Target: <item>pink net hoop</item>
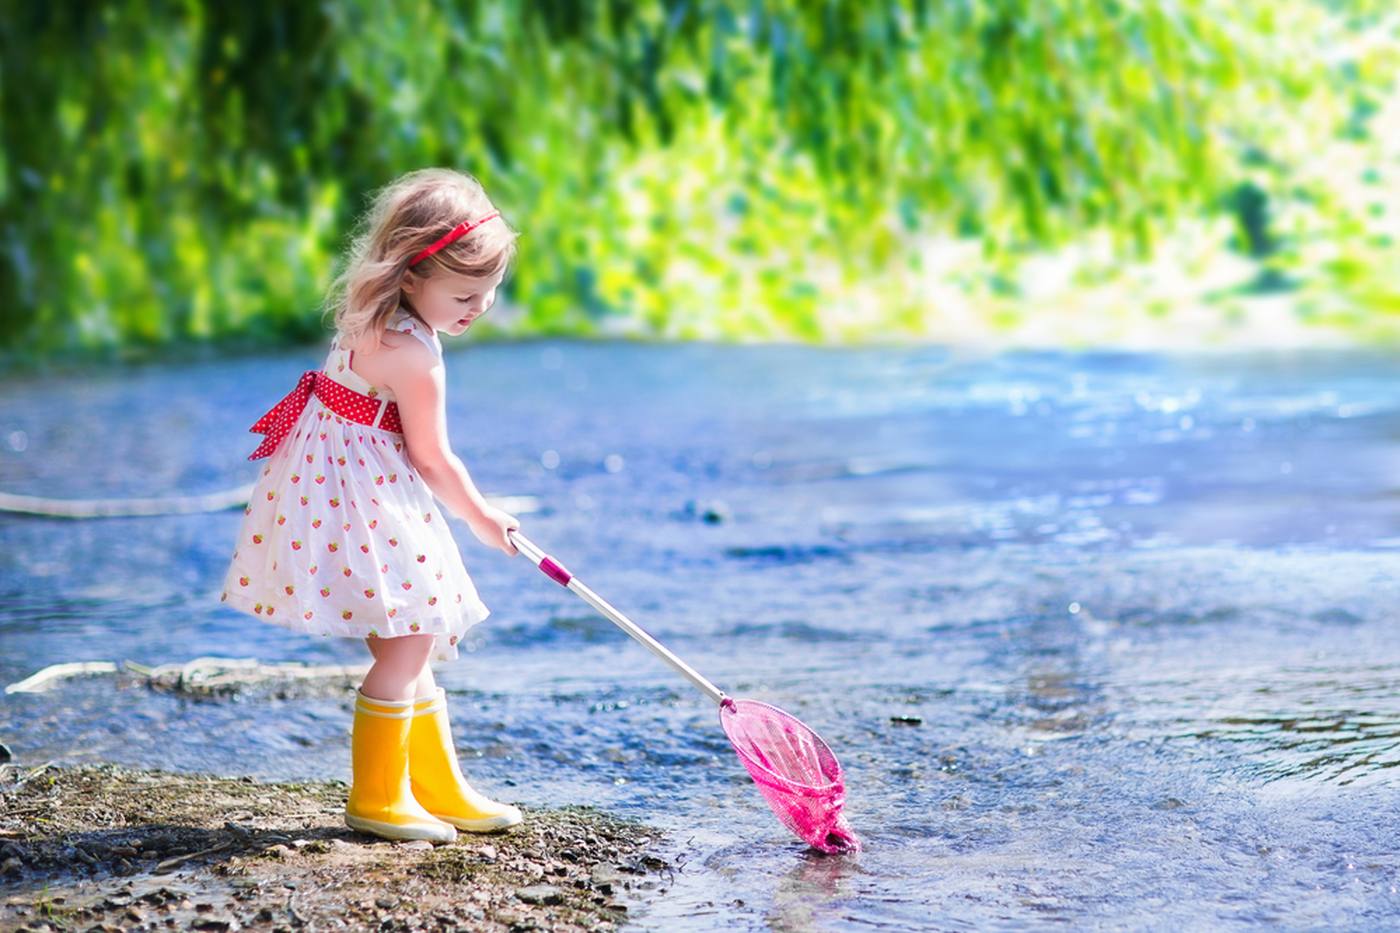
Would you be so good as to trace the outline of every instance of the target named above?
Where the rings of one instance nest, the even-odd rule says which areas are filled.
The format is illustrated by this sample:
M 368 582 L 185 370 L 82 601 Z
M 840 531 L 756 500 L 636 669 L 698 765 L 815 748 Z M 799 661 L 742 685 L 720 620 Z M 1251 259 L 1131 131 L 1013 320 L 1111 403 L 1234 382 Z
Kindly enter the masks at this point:
M 843 816 L 844 784 L 841 767 L 830 747 L 811 729 L 791 714 L 759 700 L 725 698 L 720 707 L 721 725 L 745 767 L 774 813 L 794 834 L 814 848 L 829 853 L 856 851 L 861 845 Z

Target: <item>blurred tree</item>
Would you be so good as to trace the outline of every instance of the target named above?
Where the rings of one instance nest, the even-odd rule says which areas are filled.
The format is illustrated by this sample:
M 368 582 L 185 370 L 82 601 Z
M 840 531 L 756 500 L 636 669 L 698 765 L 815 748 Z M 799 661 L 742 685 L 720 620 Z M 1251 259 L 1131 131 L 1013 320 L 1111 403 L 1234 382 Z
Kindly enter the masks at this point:
M 1323 135 L 1362 141 L 1396 77 L 1396 42 L 1350 42 L 1358 36 L 1395 38 L 1386 5 L 1369 0 L 1240 4 L 1216 0 L 962 0 L 883 3 L 712 0 L 411 3 L 407 2 L 42 4 L 5 0 L 0 15 L 0 345 L 48 351 L 222 338 L 281 341 L 320 333 L 315 307 L 366 193 L 408 168 L 441 163 L 476 173 L 526 236 L 512 296 L 527 309 L 519 333 L 627 333 L 669 336 L 830 338 L 929 331 L 938 311 L 892 270 L 920 265 L 920 237 L 976 237 L 984 282 L 1003 282 L 1024 253 L 1105 229 L 1125 254 L 1145 255 L 1174 217 L 1222 210 L 1238 218 L 1238 247 L 1264 262 L 1308 262 L 1286 231 L 1271 228 L 1296 167 Z M 1341 278 L 1372 303 L 1400 302 L 1372 271 L 1392 258 L 1388 243 L 1373 240 Z M 1305 192 L 1318 209 L 1309 237 L 1363 224 L 1349 206 Z M 877 282 L 875 299 L 851 315 L 862 280 Z

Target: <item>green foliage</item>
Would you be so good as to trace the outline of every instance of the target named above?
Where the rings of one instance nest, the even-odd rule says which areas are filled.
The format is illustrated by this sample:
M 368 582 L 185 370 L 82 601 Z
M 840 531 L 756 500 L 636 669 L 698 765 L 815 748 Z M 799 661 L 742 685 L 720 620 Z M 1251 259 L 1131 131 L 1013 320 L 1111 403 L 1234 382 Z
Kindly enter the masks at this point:
M 220 339 L 295 340 L 321 332 L 316 308 L 352 221 L 370 190 L 411 167 L 448 164 L 477 174 L 524 238 L 510 297 L 525 308 L 514 333 L 829 340 L 950 333 L 969 314 L 991 333 L 1016 329 L 1032 314 L 1017 283 L 1026 257 L 1103 234 L 1115 255 L 1145 260 L 1179 222 L 1202 216 L 1234 217 L 1235 233 L 1220 242 L 1327 297 L 1314 316 L 1373 336 L 1372 314 L 1400 315 L 1390 200 L 1357 202 L 1312 163 L 1332 144 L 1379 158 L 1372 123 L 1393 98 L 1398 42 L 1382 2 L 1174 0 L 906 0 L 892 3 L 677 0 L 645 5 L 579 0 L 538 4 L 369 2 L 213 4 L 188 0 L 153 4 L 8 4 L 0 21 L 0 345 L 50 351 Z M 1315 244 L 1343 236 L 1345 247 L 1319 258 Z M 1368 166 L 1391 186 L 1395 164 Z

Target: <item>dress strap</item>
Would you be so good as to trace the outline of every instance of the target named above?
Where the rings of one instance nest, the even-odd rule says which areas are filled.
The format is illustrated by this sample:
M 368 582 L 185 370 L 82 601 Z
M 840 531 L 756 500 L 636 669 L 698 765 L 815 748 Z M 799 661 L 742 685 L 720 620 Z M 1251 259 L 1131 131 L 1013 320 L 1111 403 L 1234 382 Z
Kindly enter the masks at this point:
M 414 336 L 426 345 L 438 356 L 442 355 L 442 346 L 436 332 L 401 305 L 387 323 L 386 329 Z M 337 373 L 350 372 L 352 377 L 357 377 L 352 368 L 354 351 L 343 348 L 340 343 L 341 335 L 337 333 L 332 342 L 332 357 L 335 361 Z
M 424 343 L 438 356 L 442 356 L 442 348 L 441 343 L 434 329 L 419 319 L 411 311 L 401 306 L 390 321 L 389 328 L 398 332 L 412 335 Z

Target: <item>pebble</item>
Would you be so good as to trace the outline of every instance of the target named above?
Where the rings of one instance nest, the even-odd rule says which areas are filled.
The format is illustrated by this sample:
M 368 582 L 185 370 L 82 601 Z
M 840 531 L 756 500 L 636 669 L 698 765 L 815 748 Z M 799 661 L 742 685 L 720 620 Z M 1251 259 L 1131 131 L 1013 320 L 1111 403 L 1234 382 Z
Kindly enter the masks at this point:
M 385 910 L 390 910 L 394 908 L 398 905 L 399 901 L 396 897 L 388 896 L 379 896 L 374 902 L 376 907 Z
M 430 841 L 424 840 L 410 840 L 399 844 L 399 848 L 409 851 L 428 851 L 432 849 L 433 845 Z
M 551 885 L 539 884 L 517 889 L 515 893 L 520 900 L 528 904 L 545 905 L 555 905 L 563 902 L 563 892 L 558 888 Z
M 617 865 L 607 863 L 601 863 L 593 867 L 590 873 L 590 879 L 595 885 L 607 884 L 611 885 L 621 883 L 625 878 Z

